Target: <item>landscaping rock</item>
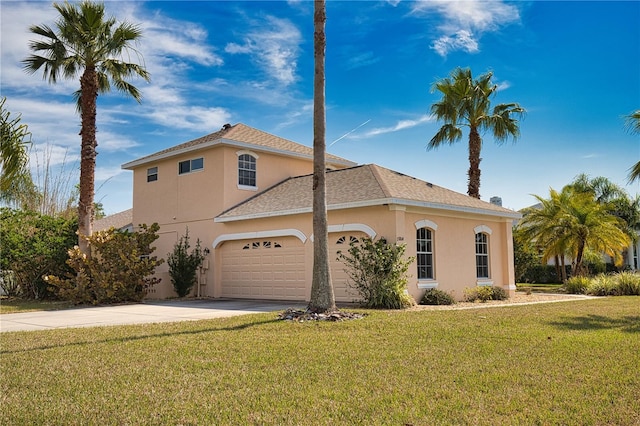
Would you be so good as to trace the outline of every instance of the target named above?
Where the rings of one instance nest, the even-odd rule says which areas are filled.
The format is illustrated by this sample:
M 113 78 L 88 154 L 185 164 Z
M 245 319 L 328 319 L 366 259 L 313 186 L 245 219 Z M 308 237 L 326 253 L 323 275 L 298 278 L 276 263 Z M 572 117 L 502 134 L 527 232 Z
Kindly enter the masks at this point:
M 278 319 L 298 322 L 311 321 L 331 321 L 335 322 L 340 321 L 358 319 L 362 319 L 365 315 L 351 312 L 339 311 L 340 310 L 326 313 L 317 313 L 312 311 L 295 309 L 290 308 L 278 315 Z

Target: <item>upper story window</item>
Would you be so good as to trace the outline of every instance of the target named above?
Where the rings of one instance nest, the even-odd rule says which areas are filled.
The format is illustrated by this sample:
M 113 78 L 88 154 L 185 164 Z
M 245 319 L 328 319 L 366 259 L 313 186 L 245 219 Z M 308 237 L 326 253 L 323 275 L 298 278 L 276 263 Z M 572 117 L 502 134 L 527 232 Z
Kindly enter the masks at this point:
M 475 241 L 476 263 L 477 278 L 489 278 L 489 255 L 488 246 L 489 238 L 488 234 L 484 232 L 480 232 L 475 234 Z
M 184 174 L 189 173 L 203 169 L 203 158 L 202 157 L 194 159 L 179 162 L 179 174 Z
M 249 187 L 253 189 L 257 186 L 256 183 L 256 168 L 257 156 L 251 154 L 245 153 L 239 153 L 238 158 L 238 183 L 239 187 Z
M 158 167 L 153 167 L 148 169 L 147 170 L 147 182 L 151 182 L 159 180 L 158 179 Z
M 416 230 L 416 250 L 417 272 L 418 279 L 434 279 L 434 253 L 433 236 L 434 232 L 428 228 L 421 228 Z

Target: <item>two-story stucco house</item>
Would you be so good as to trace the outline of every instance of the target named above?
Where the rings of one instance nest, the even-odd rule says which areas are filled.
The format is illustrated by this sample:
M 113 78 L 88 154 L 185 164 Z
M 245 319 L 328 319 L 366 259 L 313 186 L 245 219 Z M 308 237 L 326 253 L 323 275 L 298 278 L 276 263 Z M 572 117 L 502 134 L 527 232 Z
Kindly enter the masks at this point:
M 224 126 L 220 131 L 124 164 L 122 168 L 133 171 L 133 225 L 157 222 L 160 226 L 157 254 L 165 257 L 188 228 L 192 244 L 199 238 L 208 251 L 194 295 L 213 297 L 271 299 L 304 301 L 310 299 L 313 255 L 312 214 L 312 190 L 313 152 L 311 148 L 241 124 Z M 464 288 L 482 285 L 500 286 L 512 294 L 515 290 L 511 224 L 521 214 L 373 164 L 361 165 L 327 153 L 327 198 L 332 277 L 337 301 L 351 302 L 358 297 L 348 287 L 343 264 L 337 260 L 336 251 L 347 249 L 350 242 L 368 235 L 406 244 L 406 255 L 414 259 L 410 272 L 408 291 L 418 301 L 426 288 L 438 288 L 462 299 Z M 156 272 L 162 280 L 149 297 L 175 297 L 165 262 Z

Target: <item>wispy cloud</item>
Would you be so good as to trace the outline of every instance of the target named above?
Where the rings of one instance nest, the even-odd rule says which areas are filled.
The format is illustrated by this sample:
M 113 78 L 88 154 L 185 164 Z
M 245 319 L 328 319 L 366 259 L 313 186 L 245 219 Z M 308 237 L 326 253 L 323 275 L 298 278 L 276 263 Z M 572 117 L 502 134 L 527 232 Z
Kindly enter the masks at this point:
M 225 52 L 232 54 L 246 54 L 251 55 L 253 61 L 271 78 L 282 84 L 287 85 L 294 83 L 297 79 L 297 61 L 302 41 L 302 36 L 298 28 L 288 20 L 267 16 L 263 21 L 251 23 L 253 27 L 244 36 L 244 40 L 240 43 L 229 42 L 225 48 Z
M 434 121 L 433 117 L 429 115 L 422 115 L 416 119 L 400 120 L 395 125 L 387 127 L 381 127 L 375 128 L 364 133 L 358 134 L 352 134 L 346 137 L 352 139 L 363 139 L 372 137 L 384 134 L 391 133 L 415 127 L 421 124 Z
M 373 52 L 369 51 L 350 57 L 347 61 L 347 69 L 352 70 L 350 69 L 355 69 L 367 66 L 372 65 L 380 61 L 379 57 L 374 56 Z
M 436 13 L 444 20 L 437 28 L 439 35 L 433 42 L 431 46 L 439 55 L 445 56 L 450 52 L 459 50 L 471 53 L 480 52 L 479 40 L 485 32 L 498 31 L 502 26 L 520 21 L 520 14 L 518 9 L 515 5 L 506 3 L 500 0 L 483 1 L 479 0 L 460 1 L 456 0 L 420 0 L 413 4 L 413 12 L 418 15 Z

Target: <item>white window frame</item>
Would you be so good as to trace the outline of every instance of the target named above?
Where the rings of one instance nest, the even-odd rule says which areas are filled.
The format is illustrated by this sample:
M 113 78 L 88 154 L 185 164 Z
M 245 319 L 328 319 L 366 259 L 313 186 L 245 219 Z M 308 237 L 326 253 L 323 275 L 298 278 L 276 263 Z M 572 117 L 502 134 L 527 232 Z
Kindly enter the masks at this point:
M 475 261 L 477 284 L 480 285 L 489 285 L 493 284 L 489 281 L 491 279 L 490 256 L 490 234 L 486 232 L 476 232 L 474 241 L 475 245 Z M 479 245 L 486 247 L 486 253 L 478 252 Z M 486 265 L 480 265 L 479 261 L 480 257 L 486 259 Z M 480 275 L 480 268 L 486 269 L 486 275 Z M 485 241 L 478 241 L 478 236 L 482 236 Z
M 257 191 L 258 188 L 257 183 L 257 165 L 259 156 L 253 152 L 244 150 L 236 152 L 238 159 L 238 165 L 237 169 L 238 175 L 237 184 L 237 188 L 243 190 Z M 248 171 L 254 173 L 254 185 L 248 185 L 240 183 L 240 171 Z M 253 163 L 255 167 L 253 170 L 244 168 L 241 168 L 240 161 L 241 161 L 241 157 L 246 155 L 253 159 Z

